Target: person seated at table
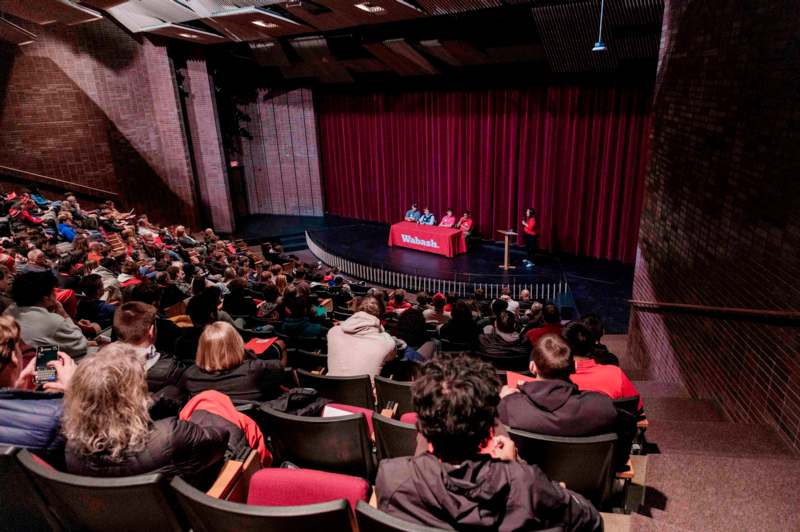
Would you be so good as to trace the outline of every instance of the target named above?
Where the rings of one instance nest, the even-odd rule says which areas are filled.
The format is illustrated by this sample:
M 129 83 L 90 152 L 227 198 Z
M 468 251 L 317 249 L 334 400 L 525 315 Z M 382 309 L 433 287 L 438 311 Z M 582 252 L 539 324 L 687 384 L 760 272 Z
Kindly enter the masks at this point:
M 412 203 L 411 207 L 405 214 L 405 221 L 417 223 L 419 221 L 421 214 L 416 203 Z
M 420 217 L 418 223 L 423 225 L 427 225 L 431 226 L 436 225 L 436 220 L 434 215 L 430 211 L 428 207 L 423 208 L 423 213 Z
M 456 221 L 452 209 L 447 209 L 446 214 L 441 220 L 439 225 L 442 227 L 451 228 L 455 226 Z
M 468 210 L 466 210 L 458 222 L 455 227 L 459 229 L 464 232 L 466 237 L 468 237 L 472 234 L 473 221 L 471 217 L 471 212 Z

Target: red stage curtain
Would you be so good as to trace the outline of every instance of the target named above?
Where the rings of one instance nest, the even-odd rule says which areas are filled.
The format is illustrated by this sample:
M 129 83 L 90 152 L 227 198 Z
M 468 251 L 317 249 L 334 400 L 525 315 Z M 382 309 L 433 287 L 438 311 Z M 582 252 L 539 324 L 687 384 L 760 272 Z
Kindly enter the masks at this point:
M 536 207 L 541 228 L 540 245 L 545 249 L 630 262 L 634 261 L 642 199 L 643 181 L 649 140 L 651 88 L 556 86 L 524 89 L 354 94 L 319 94 L 317 101 L 327 210 L 332 214 L 383 222 L 397 222 L 413 200 L 432 209 L 438 219 L 449 206 L 457 212 L 471 208 L 480 234 L 499 240 L 495 230 L 511 228 L 521 231 L 520 220 L 525 206 Z

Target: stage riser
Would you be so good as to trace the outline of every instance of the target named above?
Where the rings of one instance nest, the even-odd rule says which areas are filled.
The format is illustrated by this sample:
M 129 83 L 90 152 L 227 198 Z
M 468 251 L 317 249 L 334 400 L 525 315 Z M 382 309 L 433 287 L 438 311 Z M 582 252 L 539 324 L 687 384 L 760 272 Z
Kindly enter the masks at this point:
M 411 292 L 426 291 L 430 293 L 441 292 L 453 292 L 459 297 L 471 296 L 476 288 L 482 288 L 488 298 L 496 298 L 500 296 L 504 287 L 509 287 L 515 299 L 523 289 L 528 289 L 533 299 L 553 302 L 560 306 L 567 304 L 572 300 L 568 283 L 564 281 L 556 283 L 517 283 L 513 280 L 503 283 L 474 283 L 412 275 L 369 266 L 332 254 L 313 241 L 307 231 L 306 240 L 309 250 L 321 261 L 331 267 L 335 267 L 347 275 L 363 281 L 392 288 L 403 288 Z

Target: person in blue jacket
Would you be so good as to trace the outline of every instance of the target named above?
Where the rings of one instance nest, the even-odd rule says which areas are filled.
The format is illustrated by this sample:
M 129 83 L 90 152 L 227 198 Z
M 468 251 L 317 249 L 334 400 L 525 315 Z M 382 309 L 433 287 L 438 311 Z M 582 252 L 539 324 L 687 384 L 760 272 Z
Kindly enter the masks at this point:
M 430 211 L 428 207 L 425 207 L 422 215 L 419 219 L 418 223 L 425 225 L 432 225 L 430 226 L 436 225 L 436 219 L 434 215 Z
M 416 203 L 412 203 L 411 207 L 405 214 L 405 221 L 414 222 L 418 222 L 420 218 L 421 214 Z

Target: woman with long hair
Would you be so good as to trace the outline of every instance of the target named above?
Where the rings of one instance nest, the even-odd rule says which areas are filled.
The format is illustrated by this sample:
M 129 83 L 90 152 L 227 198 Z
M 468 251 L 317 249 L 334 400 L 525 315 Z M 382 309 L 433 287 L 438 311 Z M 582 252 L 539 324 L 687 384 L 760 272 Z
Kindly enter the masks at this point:
M 152 421 L 149 412 L 151 401 L 146 382 L 144 366 L 133 348 L 123 343 L 112 343 L 83 360 L 75 372 L 64 398 L 63 431 L 67 439 L 66 452 L 67 471 L 74 474 L 101 477 L 116 477 L 158 472 L 167 475 L 195 474 L 222 460 L 228 442 L 229 432 L 217 428 L 205 427 L 173 417 Z
M 216 390 L 229 396 L 234 402 L 270 400 L 281 394 L 280 383 L 283 377 L 283 367 L 286 362 L 275 358 L 286 356 L 276 341 L 261 355 L 272 359 L 252 358 L 245 350 L 243 340 L 237 331 L 228 323 L 220 321 L 207 325 L 200 337 L 194 366 L 189 367 L 182 376 L 179 387 L 191 397 L 207 390 Z
M 525 244 L 527 254 L 527 258 L 523 261 L 526 268 L 531 268 L 534 266 L 533 259 L 537 249 L 538 237 L 539 231 L 537 225 L 536 211 L 532 208 L 527 208 L 525 211 L 525 215 L 522 221 Z

